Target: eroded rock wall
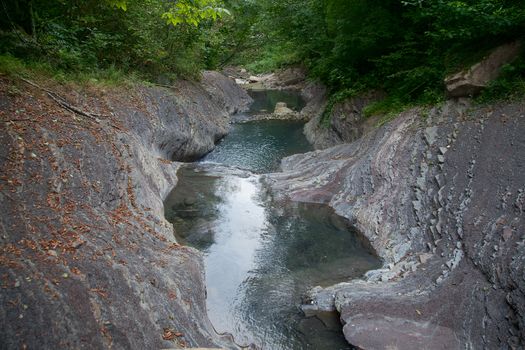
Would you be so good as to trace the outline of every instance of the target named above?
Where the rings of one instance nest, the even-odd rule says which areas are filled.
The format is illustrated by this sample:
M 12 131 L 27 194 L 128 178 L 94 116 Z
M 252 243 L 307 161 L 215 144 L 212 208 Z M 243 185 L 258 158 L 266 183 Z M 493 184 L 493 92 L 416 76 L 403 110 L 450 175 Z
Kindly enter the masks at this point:
M 63 348 L 86 349 L 154 349 L 193 346 L 233 346 L 229 339 L 216 335 L 206 315 L 203 268 L 199 252 L 175 243 L 171 224 L 164 220 L 162 200 L 176 183 L 177 160 L 193 159 L 211 150 L 215 141 L 227 133 L 230 113 L 245 108 L 250 98 L 230 80 L 218 73 L 205 72 L 201 83 L 179 82 L 171 88 L 154 87 L 98 88 L 59 85 L 51 80 L 38 83 L 49 92 L 20 80 L 1 79 L 0 186 L 0 289 L 0 344 L 2 349 L 56 349 Z M 74 113 L 56 103 L 63 98 L 71 106 L 88 113 Z
M 282 161 L 283 173 L 268 175 L 267 180 L 276 193 L 285 194 L 298 201 L 329 203 L 339 214 L 348 218 L 361 230 L 384 260 L 384 269 L 369 272 L 365 279 L 312 290 L 310 304 L 304 306 L 305 310 L 311 311 L 337 308 L 345 325 L 344 332 L 349 342 L 363 349 L 503 349 L 524 347 L 525 336 L 525 104 L 519 103 L 473 108 L 468 101 L 450 102 L 430 110 L 415 109 L 404 113 L 395 120 L 351 143 L 288 158 Z
M 344 143 L 353 142 L 359 138 L 374 127 L 374 121 L 366 118 L 364 114 L 364 108 L 374 102 L 384 98 L 384 94 L 380 92 L 370 92 L 361 96 L 349 98 L 334 104 L 330 111 L 330 116 L 328 121 L 323 120 L 323 116 L 326 103 L 319 107 L 309 120 L 304 129 L 305 135 L 311 144 L 317 149 L 323 149 Z

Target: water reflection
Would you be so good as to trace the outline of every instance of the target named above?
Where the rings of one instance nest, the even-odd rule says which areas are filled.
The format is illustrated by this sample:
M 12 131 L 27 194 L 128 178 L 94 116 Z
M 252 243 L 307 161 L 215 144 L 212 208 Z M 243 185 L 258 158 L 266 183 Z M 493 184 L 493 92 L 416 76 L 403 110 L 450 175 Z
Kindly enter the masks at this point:
M 166 217 L 174 223 L 176 232 L 185 234 L 178 239 L 205 252 L 206 279 L 208 295 L 207 304 L 209 317 L 218 332 L 231 332 L 239 343 L 255 342 L 267 349 L 345 349 L 349 348 L 342 335 L 337 316 L 329 314 L 306 319 L 298 308 L 302 294 L 309 288 L 316 285 L 327 285 L 362 275 L 366 271 L 379 266 L 379 262 L 361 243 L 346 221 L 336 215 L 326 206 L 282 202 L 277 203 L 264 196 L 258 176 L 233 174 L 223 168 L 216 170 L 210 165 L 183 167 L 179 172 L 179 183 L 166 201 Z M 207 167 L 208 171 L 203 172 L 201 167 Z

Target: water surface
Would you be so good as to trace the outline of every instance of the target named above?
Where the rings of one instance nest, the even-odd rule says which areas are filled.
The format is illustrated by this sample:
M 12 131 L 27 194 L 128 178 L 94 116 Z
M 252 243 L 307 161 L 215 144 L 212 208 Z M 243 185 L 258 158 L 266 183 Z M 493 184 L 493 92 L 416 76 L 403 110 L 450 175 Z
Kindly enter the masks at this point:
M 177 185 L 165 201 L 165 216 L 174 225 L 178 241 L 199 249 L 204 253 L 206 275 L 208 315 L 217 331 L 231 333 L 239 344 L 255 343 L 265 349 L 304 349 L 327 350 L 350 349 L 342 334 L 342 326 L 336 313 L 325 313 L 307 318 L 300 310 L 301 298 L 307 290 L 317 285 L 326 286 L 358 277 L 367 271 L 380 266 L 380 262 L 360 239 L 358 233 L 342 218 L 325 205 L 303 204 L 272 200 L 256 173 L 266 173 L 278 170 L 281 159 L 286 156 L 312 150 L 303 133 L 303 122 L 269 120 L 234 124 L 229 135 L 220 142 L 215 149 L 198 163 L 184 166 L 179 171 Z M 299 110 L 302 106 L 298 94 L 266 91 L 254 94 L 255 102 L 249 113 L 264 113 L 267 109 L 272 110 L 276 102 L 287 102 L 290 107 Z
M 298 153 L 304 153 L 313 149 L 303 134 L 304 122 L 296 121 L 270 120 L 264 120 L 236 124 L 232 125 L 230 133 L 222 140 L 217 145 L 213 151 L 201 159 L 202 162 L 213 162 L 238 167 L 259 173 L 275 171 L 279 169 L 281 158 Z
M 179 172 L 179 183 L 165 202 L 166 216 L 174 225 L 179 241 L 204 251 L 206 276 L 208 315 L 217 331 L 232 333 L 238 343 L 247 344 L 254 342 L 266 349 L 350 349 L 343 336 L 337 314 L 327 314 L 316 317 L 305 317 L 300 309 L 301 298 L 307 290 L 317 285 L 326 286 L 360 276 L 368 270 L 379 267 L 379 261 L 370 250 L 365 247 L 357 234 L 346 220 L 336 215 L 327 205 L 301 204 L 284 201 L 276 202 L 267 195 L 258 175 L 218 168 L 208 165 L 182 168 Z
M 249 114 L 270 113 L 274 111 L 277 102 L 285 102 L 288 108 L 299 112 L 306 104 L 298 91 L 292 90 L 249 90 L 248 93 L 254 101 L 250 107 Z

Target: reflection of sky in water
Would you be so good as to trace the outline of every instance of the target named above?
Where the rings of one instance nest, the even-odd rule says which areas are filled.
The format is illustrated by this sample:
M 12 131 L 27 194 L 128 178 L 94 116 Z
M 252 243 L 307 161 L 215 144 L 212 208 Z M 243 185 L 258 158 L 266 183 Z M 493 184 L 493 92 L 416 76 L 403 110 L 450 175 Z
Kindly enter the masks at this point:
M 347 347 L 336 319 L 336 328 L 326 329 L 325 321 L 306 319 L 298 309 L 301 296 L 307 289 L 319 284 L 327 285 L 362 275 L 365 271 L 378 266 L 379 262 L 362 245 L 343 219 L 337 216 L 326 206 L 286 203 L 276 203 L 263 198 L 258 176 L 244 177 L 225 175 L 220 178 L 207 176 L 203 171 L 198 173 L 189 168 L 182 168 L 179 173 L 179 183 L 166 201 L 167 212 L 165 217 L 172 217 L 177 232 L 185 231 L 184 243 L 192 245 L 204 251 L 206 274 L 208 315 L 217 331 L 233 333 L 237 342 L 246 344 L 253 341 L 263 344 L 265 349 L 343 349 Z M 181 220 L 178 215 L 195 209 L 197 213 Z M 214 213 L 203 219 L 200 213 Z
M 258 176 L 246 177 L 231 175 L 232 170 L 203 164 L 196 166 L 210 169 L 221 176 L 212 176 L 185 166 L 178 171 L 179 183 L 165 201 L 165 215 L 174 225 L 178 240 L 203 251 L 206 273 L 208 315 L 217 331 L 232 333 L 239 344 L 254 342 L 266 349 L 308 349 L 323 350 L 348 349 L 337 316 L 331 315 L 315 318 L 306 318 L 299 310 L 301 295 L 308 289 L 316 285 L 328 285 L 359 276 L 368 270 L 379 266 L 379 261 L 362 246 L 356 235 L 344 220 L 336 215 L 327 206 L 273 202 L 263 198 Z M 303 123 L 295 121 L 261 121 L 233 125 L 231 132 L 201 162 L 215 163 L 247 169 L 253 172 L 263 173 L 277 170 L 282 157 L 312 150 L 303 133 Z M 285 101 L 291 107 L 298 110 L 304 105 L 297 93 L 273 91 L 252 93 L 255 100 L 250 113 L 273 110 L 276 102 Z
M 265 217 L 264 208 L 257 200 L 258 189 L 255 178 L 226 178 L 217 190 L 224 195 L 224 201 L 219 207 L 219 219 L 214 223 L 215 243 L 208 250 L 205 258 L 208 298 L 207 302 L 211 321 L 219 332 L 231 331 L 231 326 L 239 321 L 231 311 L 232 307 L 239 296 L 237 290 L 247 276 L 249 271 L 255 268 L 255 261 L 253 252 L 259 248 L 261 243 L 261 232 L 265 230 L 267 223 Z M 241 331 L 240 325 L 235 326 Z

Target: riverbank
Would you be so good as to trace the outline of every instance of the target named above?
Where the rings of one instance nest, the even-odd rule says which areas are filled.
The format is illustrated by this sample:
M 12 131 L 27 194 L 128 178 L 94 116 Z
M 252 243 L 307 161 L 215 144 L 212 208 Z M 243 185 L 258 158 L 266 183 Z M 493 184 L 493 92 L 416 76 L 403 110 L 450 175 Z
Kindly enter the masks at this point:
M 2 229 L 0 263 L 1 288 L 0 301 L 2 305 L 0 341 L 5 348 L 134 348 L 138 349 L 234 346 L 230 339 L 216 335 L 206 316 L 202 258 L 196 250 L 178 245 L 174 239 L 171 225 L 164 218 L 162 200 L 175 185 L 178 165 L 170 160 L 190 160 L 203 155 L 214 147 L 214 142 L 227 133 L 230 114 L 247 107 L 250 100 L 246 93 L 226 77 L 214 72 L 205 72 L 200 83 L 180 81 L 170 88 L 141 86 L 130 88 L 104 88 L 59 84 L 51 80 L 33 82 L 2 77 L 0 92 L 2 127 L 0 139 Z
M 365 279 L 312 290 L 309 303 L 302 307 L 308 312 L 338 309 L 345 324 L 344 333 L 348 342 L 362 349 L 382 349 L 396 346 L 403 349 L 474 348 L 520 348 L 525 338 L 524 226 L 525 183 L 522 175 L 525 163 L 525 104 L 518 102 L 487 106 L 472 106 L 468 100 L 451 101 L 431 109 L 416 108 L 405 112 L 392 121 L 363 135 L 354 142 L 284 159 L 282 163 L 283 172 L 267 175 L 267 181 L 277 194 L 302 202 L 327 203 L 362 231 L 385 262 L 384 269 L 368 272 Z
M 0 222 L 3 230 L 0 260 L 2 319 L 1 342 L 8 348 L 113 348 L 180 348 L 189 346 L 236 347 L 228 336 L 218 336 L 206 317 L 202 256 L 194 249 L 180 246 L 173 238 L 173 228 L 164 218 L 162 201 L 177 182 L 178 160 L 193 160 L 208 152 L 227 131 L 231 113 L 244 109 L 250 100 L 244 91 L 219 73 L 206 72 L 201 83 L 179 82 L 173 87 L 104 88 L 2 78 L 0 94 L 2 124 L 0 160 L 2 167 L 0 202 L 4 211 Z M 524 343 L 524 224 L 525 108 L 522 102 L 477 106 L 462 98 L 430 109 L 410 109 L 384 125 L 359 129 L 354 140 L 352 117 L 347 127 L 348 134 L 333 147 L 283 159 L 281 172 L 265 176 L 276 195 L 302 202 L 325 203 L 350 220 L 368 239 L 385 262 L 383 269 L 368 272 L 365 279 L 313 290 L 304 310 L 309 313 L 337 309 L 341 314 L 347 341 L 362 348 L 385 348 L 393 345 L 411 348 L 518 348 Z M 317 118 L 325 101 L 322 87 L 309 82 L 301 87 L 307 103 L 301 112 Z

